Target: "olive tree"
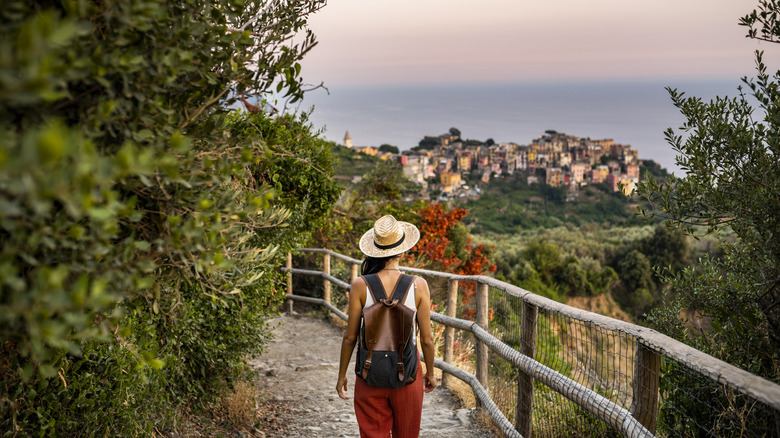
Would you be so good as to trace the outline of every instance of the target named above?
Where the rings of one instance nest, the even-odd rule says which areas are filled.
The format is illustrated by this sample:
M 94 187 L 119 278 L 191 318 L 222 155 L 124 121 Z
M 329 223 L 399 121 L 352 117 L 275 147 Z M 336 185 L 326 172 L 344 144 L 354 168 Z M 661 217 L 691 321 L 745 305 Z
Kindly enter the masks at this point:
M 664 183 L 647 179 L 638 186 L 639 196 L 650 202 L 653 207 L 644 214 L 665 218 L 670 226 L 676 226 L 695 236 L 709 233 L 717 236 L 724 251 L 722 258 L 706 257 L 698 264 L 674 273 L 659 268 L 659 278 L 668 287 L 665 305 L 655 309 L 648 318 L 654 327 L 713 355 L 769 379 L 780 382 L 780 131 L 780 70 L 772 74 L 764 60 L 764 51 L 756 51 L 756 77 L 744 79 L 736 98 L 718 97 L 708 102 L 669 88 L 672 101 L 686 119 L 679 131 L 666 130 L 666 139 L 677 153 L 676 163 L 686 173 L 682 176 L 671 176 Z M 757 9 L 740 20 L 740 24 L 749 28 L 748 37 L 780 44 L 779 3 L 774 0 L 761 0 Z M 721 420 L 699 407 L 688 406 L 683 416 L 696 417 L 701 425 L 714 424 Z M 712 319 L 711 329 L 682 320 L 679 316 L 689 311 Z M 672 387 L 668 404 L 687 404 Z M 770 45 L 766 49 L 773 52 L 772 60 L 776 62 L 778 46 Z M 677 388 L 693 384 L 683 379 L 672 383 Z M 688 420 L 673 417 L 667 422 L 683 424 Z M 754 423 L 755 430 L 765 430 Z
M 656 208 L 645 213 L 665 217 L 670 224 L 681 226 L 690 234 L 711 233 L 721 236 L 732 231 L 737 239 L 732 243 L 723 237 L 722 242 L 726 249 L 723 259 L 705 259 L 700 267 L 688 269 L 678 276 L 665 277 L 676 299 L 675 306 L 686 306 L 715 318 L 719 329 L 702 335 L 745 346 L 755 343 L 779 345 L 780 327 L 780 201 L 780 71 L 770 75 L 760 50 L 756 54 L 757 78 L 742 78 L 746 89 L 740 87 L 738 96 L 731 98 L 718 97 L 709 102 L 669 89 L 672 101 L 686 118 L 679 134 L 669 128 L 666 138 L 678 154 L 675 162 L 687 173 L 682 177 L 671 176 L 663 184 L 649 179 L 640 184 L 638 193 Z M 777 3 L 763 1 L 758 10 L 742 18 L 741 24 L 751 27 L 748 36 L 780 43 L 777 22 Z M 687 281 L 693 277 L 712 280 L 693 289 Z M 770 372 L 770 363 L 764 363 L 754 371 Z M 774 355 L 777 348 L 760 350 Z M 744 335 L 748 343 L 738 341 Z

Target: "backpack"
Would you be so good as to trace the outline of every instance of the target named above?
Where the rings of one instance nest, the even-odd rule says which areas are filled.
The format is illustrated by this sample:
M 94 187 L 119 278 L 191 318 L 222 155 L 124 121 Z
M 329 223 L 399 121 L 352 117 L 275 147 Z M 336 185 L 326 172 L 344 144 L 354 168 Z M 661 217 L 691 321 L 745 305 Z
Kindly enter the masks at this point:
M 410 341 L 414 325 L 416 309 L 407 307 L 403 304 L 415 277 L 410 275 L 402 274 L 393 292 L 391 299 L 387 299 L 383 285 L 376 274 L 363 275 L 375 303 L 363 309 L 362 314 L 355 371 L 370 386 L 390 388 L 398 388 L 415 381 L 419 359 L 415 343 Z

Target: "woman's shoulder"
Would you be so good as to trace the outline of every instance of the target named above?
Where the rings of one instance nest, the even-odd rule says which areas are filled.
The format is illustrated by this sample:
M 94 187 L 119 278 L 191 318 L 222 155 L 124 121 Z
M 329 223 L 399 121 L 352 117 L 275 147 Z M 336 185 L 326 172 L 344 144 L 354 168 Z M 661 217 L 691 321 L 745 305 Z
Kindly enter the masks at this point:
M 362 292 L 366 290 L 366 281 L 360 276 L 352 280 L 350 290 L 354 292 Z
M 414 283 L 417 289 L 420 290 L 428 291 L 428 284 L 426 280 L 422 277 L 414 275 Z
M 426 283 L 427 285 L 427 281 L 422 277 L 415 275 L 411 274 L 407 274 L 407 275 L 411 275 L 416 283 Z

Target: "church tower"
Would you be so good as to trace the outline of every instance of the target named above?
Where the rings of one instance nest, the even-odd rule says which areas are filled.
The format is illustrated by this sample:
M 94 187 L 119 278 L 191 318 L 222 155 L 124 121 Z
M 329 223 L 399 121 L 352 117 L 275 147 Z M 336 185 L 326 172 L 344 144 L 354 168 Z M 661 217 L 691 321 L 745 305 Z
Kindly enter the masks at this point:
M 348 131 L 347 130 L 344 139 L 344 146 L 348 148 L 352 148 L 352 139 Z

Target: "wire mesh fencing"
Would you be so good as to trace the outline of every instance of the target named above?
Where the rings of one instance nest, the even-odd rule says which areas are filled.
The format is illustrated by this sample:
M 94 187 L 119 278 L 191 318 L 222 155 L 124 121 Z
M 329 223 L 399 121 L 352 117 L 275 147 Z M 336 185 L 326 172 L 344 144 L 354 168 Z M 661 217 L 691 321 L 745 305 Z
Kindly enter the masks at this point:
M 594 325 L 571 319 L 560 313 L 539 308 L 536 320 L 536 333 L 534 357 L 537 362 L 577 382 L 596 393 L 621 406 L 628 407 L 631 403 L 631 383 L 635 340 L 623 334 L 606 330 Z M 490 391 L 506 416 L 518 425 L 522 412 L 530 412 L 532 416 L 530 428 L 534 436 L 572 436 L 599 437 L 619 434 L 606 423 L 554 390 L 538 382 L 533 383 L 532 398 L 517 397 L 523 372 L 508 365 L 507 361 L 491 356 L 491 378 Z M 489 327 L 492 334 L 517 350 L 522 350 L 522 319 L 524 302 L 521 298 L 501 291 L 491 290 L 489 302 L 494 314 Z
M 676 437 L 780 437 L 780 386 L 736 368 L 652 330 L 561 304 L 533 294 L 511 285 L 484 276 L 461 276 L 433 271 L 404 269 L 427 279 L 439 305 L 435 310 L 454 318 L 438 317 L 434 329 L 446 361 L 474 374 L 489 395 L 489 401 L 500 413 L 498 418 L 506 427 L 507 421 L 523 436 L 544 437 L 572 436 L 578 437 L 643 436 Z M 322 271 L 291 269 L 287 272 L 321 277 L 323 296 L 328 288 L 328 278 L 344 278 L 338 283 L 342 289 L 329 294 L 328 303 L 346 309 L 348 280 L 356 276 L 356 260 L 324 250 L 311 250 L 336 256 L 340 260 L 332 268 L 329 262 L 323 264 Z M 446 337 L 445 323 L 458 334 Z
M 664 354 L 660 354 L 634 336 L 624 331 L 606 328 L 561 312 L 539 307 L 537 316 L 535 360 L 625 409 L 652 433 L 661 437 L 780 437 L 780 410 L 747 394 L 734 384 L 726 383 L 727 377 L 723 375 L 720 381 Z M 517 424 L 519 412 L 531 412 L 532 420 L 530 428 L 534 436 L 577 436 L 588 437 L 621 436 L 619 431 L 554 390 L 538 382 L 534 382 L 532 401 L 523 405 L 523 397 L 518 396 L 518 376 L 523 373 L 500 358 L 490 357 L 490 393 L 507 418 Z M 490 307 L 493 311 L 490 323 L 490 333 L 517 350 L 522 350 L 522 320 L 524 300 L 520 297 L 500 290 L 490 290 Z M 700 363 L 700 368 L 707 368 L 707 363 Z
M 663 377 L 660 382 L 661 402 L 659 408 L 659 436 L 682 437 L 698 437 L 702 436 L 723 437 L 760 437 L 775 438 L 780 437 L 780 412 L 769 405 L 746 394 L 734 386 L 714 380 L 672 358 L 664 357 L 661 364 L 661 370 Z

